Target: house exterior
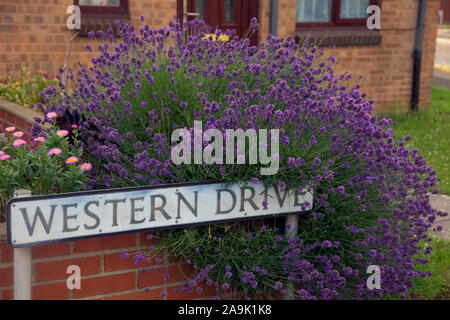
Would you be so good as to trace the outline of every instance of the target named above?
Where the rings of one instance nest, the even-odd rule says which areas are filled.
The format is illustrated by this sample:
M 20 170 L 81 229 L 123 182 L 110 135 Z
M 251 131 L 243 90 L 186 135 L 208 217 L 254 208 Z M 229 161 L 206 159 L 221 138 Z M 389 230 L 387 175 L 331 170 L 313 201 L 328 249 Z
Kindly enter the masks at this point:
M 211 25 L 234 29 L 241 35 L 247 30 L 250 18 L 256 15 L 260 24 L 258 40 L 262 42 L 271 31 L 281 37 L 296 36 L 300 39 L 309 31 L 320 36 L 326 34 L 326 44 L 337 44 L 336 48 L 327 50 L 329 55 L 335 55 L 339 63 L 337 72 L 349 71 L 357 78 L 362 75 L 361 86 L 375 101 L 376 111 L 386 111 L 395 108 L 408 108 L 411 103 L 413 64 L 412 54 L 415 40 L 419 0 L 307 0 L 115 0 L 62 0 L 8 1 L 2 0 L 0 4 L 0 79 L 7 70 L 18 71 L 23 63 L 35 60 L 38 69 L 54 74 L 60 66 L 64 65 L 67 42 L 74 32 L 67 29 L 66 22 L 69 15 L 66 11 L 68 6 L 75 4 L 80 6 L 82 27 L 80 34 L 84 34 L 91 29 L 104 29 L 113 25 L 113 21 L 118 18 L 137 27 L 142 24 L 140 16 L 144 16 L 149 24 L 154 27 L 167 26 L 174 16 L 186 14 L 188 18 L 199 17 Z M 420 107 L 426 107 L 430 102 L 436 32 L 439 17 L 438 13 L 442 0 L 429 0 L 427 8 L 420 85 Z M 77 61 L 88 62 L 91 54 L 85 52 L 85 45 L 91 41 L 87 37 L 79 36 L 73 41 L 69 63 L 74 66 Z M 378 4 L 381 8 L 381 30 L 368 30 L 365 25 L 366 9 L 369 4 Z

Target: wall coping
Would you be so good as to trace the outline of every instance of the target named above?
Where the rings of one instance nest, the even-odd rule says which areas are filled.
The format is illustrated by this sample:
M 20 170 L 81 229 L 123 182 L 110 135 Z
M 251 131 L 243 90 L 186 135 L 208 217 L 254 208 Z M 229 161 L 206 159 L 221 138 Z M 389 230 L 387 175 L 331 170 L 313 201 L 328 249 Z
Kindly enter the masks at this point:
M 43 118 L 43 114 L 29 108 L 30 107 L 25 107 L 13 102 L 9 101 L 6 99 L 2 97 L 0 97 L 0 109 L 5 110 L 5 111 L 10 113 L 19 118 L 20 118 L 29 123 L 32 124 L 34 123 L 34 118 L 36 117 Z

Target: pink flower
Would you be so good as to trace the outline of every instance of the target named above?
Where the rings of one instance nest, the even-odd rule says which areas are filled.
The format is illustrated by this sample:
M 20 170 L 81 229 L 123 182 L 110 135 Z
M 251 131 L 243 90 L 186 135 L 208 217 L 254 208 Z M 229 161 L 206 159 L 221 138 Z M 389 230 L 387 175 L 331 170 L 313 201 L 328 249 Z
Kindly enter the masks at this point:
M 6 154 L 4 154 L 0 156 L 0 161 L 8 160 L 10 157 L 10 155 Z
M 6 153 L 4 151 L 0 151 L 0 156 L 4 155 Z
M 8 132 L 13 132 L 17 129 L 14 127 L 8 127 L 4 129 Z
M 52 119 L 56 117 L 57 117 L 57 113 L 55 112 L 48 112 L 50 113 L 46 113 L 48 114 L 46 115 L 48 119 Z
M 77 162 L 80 160 L 76 157 L 74 156 L 69 157 L 68 159 L 66 159 L 65 163 L 68 164 L 72 164 Z
M 71 126 L 73 129 L 77 129 L 79 127 L 75 124 L 71 124 L 73 125 Z
M 25 134 L 23 132 L 19 131 L 15 132 L 13 134 L 14 137 L 20 138 Z
M 53 149 L 49 150 L 48 154 L 51 155 L 58 155 L 62 153 L 62 150 L 58 148 L 51 148 Z
M 92 169 L 92 165 L 89 163 L 84 163 L 80 165 L 80 169 L 83 171 L 88 171 Z
M 26 143 L 26 141 L 21 139 L 18 139 L 13 142 L 13 146 L 16 147 L 23 145 L 27 144 Z
M 56 134 L 61 137 L 64 137 L 68 135 L 68 131 L 64 130 L 58 130 Z
M 40 136 L 33 139 L 33 140 L 37 142 L 45 142 L 46 141 L 45 137 Z

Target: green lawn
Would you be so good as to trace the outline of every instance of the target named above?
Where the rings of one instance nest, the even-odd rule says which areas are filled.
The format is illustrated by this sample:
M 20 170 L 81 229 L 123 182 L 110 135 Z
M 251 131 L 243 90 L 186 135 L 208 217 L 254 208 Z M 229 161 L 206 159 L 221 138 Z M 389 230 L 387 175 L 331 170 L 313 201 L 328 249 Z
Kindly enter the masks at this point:
M 429 261 L 427 265 L 418 264 L 418 269 L 423 272 L 431 272 L 433 276 L 417 279 L 414 282 L 414 286 L 413 290 L 417 295 L 417 299 L 441 299 L 450 300 L 450 241 L 442 240 L 437 238 L 431 242 L 431 247 L 433 247 L 433 252 L 430 254 L 425 256 Z
M 432 103 L 431 108 L 419 112 L 399 113 L 389 114 L 389 117 L 394 120 L 397 124 L 394 128 L 394 132 L 397 137 L 403 138 L 408 135 L 412 137 L 408 144 L 411 148 L 418 148 L 429 164 L 432 165 L 437 172 L 440 179 L 439 187 L 442 193 L 450 194 L 450 90 L 441 88 L 434 87 L 432 94 Z

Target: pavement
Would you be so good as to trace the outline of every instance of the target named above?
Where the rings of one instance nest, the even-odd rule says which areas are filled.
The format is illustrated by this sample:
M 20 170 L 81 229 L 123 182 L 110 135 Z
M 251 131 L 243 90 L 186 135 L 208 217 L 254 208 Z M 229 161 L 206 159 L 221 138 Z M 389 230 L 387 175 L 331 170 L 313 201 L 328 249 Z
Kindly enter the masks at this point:
M 436 44 L 435 63 L 433 85 L 450 89 L 450 29 L 439 28 L 438 31 Z
M 450 196 L 446 195 L 431 195 L 431 204 L 434 209 L 441 211 L 449 213 L 446 217 L 437 217 L 434 226 L 442 226 L 444 230 L 435 233 L 437 237 L 445 239 L 450 241 Z

